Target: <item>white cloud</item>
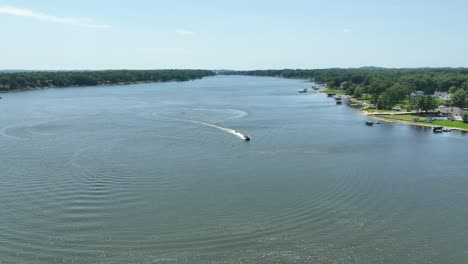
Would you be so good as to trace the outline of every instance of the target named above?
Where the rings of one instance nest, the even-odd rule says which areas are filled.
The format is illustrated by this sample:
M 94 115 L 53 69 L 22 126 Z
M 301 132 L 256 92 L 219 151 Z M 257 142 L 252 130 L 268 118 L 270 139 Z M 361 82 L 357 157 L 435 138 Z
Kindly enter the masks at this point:
M 181 29 L 179 29 L 175 31 L 177 34 L 186 36 L 191 35 L 195 35 L 195 32 L 187 30 Z
M 102 24 L 96 24 L 93 20 L 86 18 L 80 18 L 60 17 L 46 14 L 27 9 L 24 9 L 11 6 L 0 6 L 0 14 L 4 14 L 22 17 L 25 17 L 41 21 L 63 24 L 92 28 L 110 28 L 110 25 Z
M 352 29 L 348 28 L 344 28 L 343 31 L 345 33 L 352 33 Z

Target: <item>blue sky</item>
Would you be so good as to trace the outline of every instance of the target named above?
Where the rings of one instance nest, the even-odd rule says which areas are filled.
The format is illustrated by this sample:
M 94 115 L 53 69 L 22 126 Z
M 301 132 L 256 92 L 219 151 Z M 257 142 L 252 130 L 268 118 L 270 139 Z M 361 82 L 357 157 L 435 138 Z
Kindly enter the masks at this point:
M 175 68 L 234 69 L 318 68 L 374 66 L 395 67 L 435 67 L 448 66 L 455 67 L 468 66 L 468 1 L 458 0 L 434 1 L 346 0 L 291 0 L 287 1 L 261 0 L 212 1 L 204 0 L 131 0 L 79 0 L 74 1 L 0 0 L 0 69 L 152 69 Z

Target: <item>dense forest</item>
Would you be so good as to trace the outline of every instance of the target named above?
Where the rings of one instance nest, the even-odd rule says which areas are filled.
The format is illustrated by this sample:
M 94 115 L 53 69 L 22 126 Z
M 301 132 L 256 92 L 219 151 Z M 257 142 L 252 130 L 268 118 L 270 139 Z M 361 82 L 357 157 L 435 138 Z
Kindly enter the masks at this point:
M 406 69 L 392 69 L 369 67 L 364 68 L 350 69 L 336 69 L 296 70 L 287 69 L 281 70 L 232 71 L 223 72 L 222 74 L 258 76 L 265 76 L 308 79 L 320 83 L 325 83 L 330 88 L 343 89 L 347 94 L 352 95 L 356 92 L 360 96 L 363 94 L 371 98 L 371 102 L 381 109 L 388 109 L 402 101 L 409 99 L 410 94 L 415 91 L 422 91 L 427 95 L 431 95 L 436 91 L 452 93 L 452 105 L 462 107 L 468 107 L 468 68 L 428 68 Z
M 108 70 L 104 71 L 65 71 L 51 72 L 47 71 L 39 72 L 26 72 L 0 73 L 0 91 L 6 91 L 50 87 L 88 86 L 105 85 L 130 83 L 147 82 L 187 81 L 214 75 L 214 72 L 207 70 Z

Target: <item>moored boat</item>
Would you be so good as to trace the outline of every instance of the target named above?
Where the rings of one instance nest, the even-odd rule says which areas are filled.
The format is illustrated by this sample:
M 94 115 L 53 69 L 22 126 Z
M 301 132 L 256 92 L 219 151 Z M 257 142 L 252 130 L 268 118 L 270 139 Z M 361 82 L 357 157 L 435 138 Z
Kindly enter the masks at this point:
M 437 126 L 433 127 L 433 132 L 436 133 L 442 133 L 443 131 L 443 127 L 441 126 Z
M 334 98 L 336 102 L 336 104 L 342 104 L 343 101 L 341 96 L 336 96 L 338 97 L 334 97 Z
M 371 126 L 375 123 L 372 121 L 365 121 L 365 124 L 369 126 Z

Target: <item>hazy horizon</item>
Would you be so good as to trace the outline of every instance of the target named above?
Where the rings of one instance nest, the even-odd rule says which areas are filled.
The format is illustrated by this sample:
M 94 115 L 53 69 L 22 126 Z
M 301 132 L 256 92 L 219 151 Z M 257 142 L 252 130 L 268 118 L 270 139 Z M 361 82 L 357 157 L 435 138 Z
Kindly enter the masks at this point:
M 441 2 L 416 0 L 410 3 L 401 0 L 391 1 L 309 1 L 297 0 L 282 2 L 241 0 L 234 3 L 221 3 L 214 1 L 180 1 L 176 2 L 140 0 L 118 2 L 106 0 L 97 2 L 89 0 L 61 3 L 50 1 L 12 0 L 0 0 L 0 28 L 6 41 L 0 42 L 2 52 L 1 69 L 61 70 L 146 69 L 224 69 L 241 70 L 264 69 L 286 69 L 356 68 L 368 65 L 391 68 L 448 67 L 468 67 L 468 55 L 464 50 L 468 43 L 468 19 L 465 15 L 468 3 L 460 0 L 452 0 Z
M 318 68 L 276 68 L 254 69 L 213 69 L 191 68 L 149 68 L 145 69 L 139 68 L 128 68 L 90 69 L 0 69 L 0 72 L 8 73 L 9 72 L 42 72 L 58 71 L 56 72 L 65 71 L 63 72 L 72 71 L 115 71 L 126 70 L 130 71 L 149 70 L 198 70 L 221 71 L 234 71 L 238 72 L 249 71 L 253 71 L 260 70 L 258 71 L 275 70 L 317 70 L 340 69 L 364 69 L 368 68 L 381 69 L 440 69 L 468 69 L 468 67 L 449 67 L 403 67 L 399 68 L 393 67 L 367 66 L 362 66 L 360 67 L 340 67 Z

